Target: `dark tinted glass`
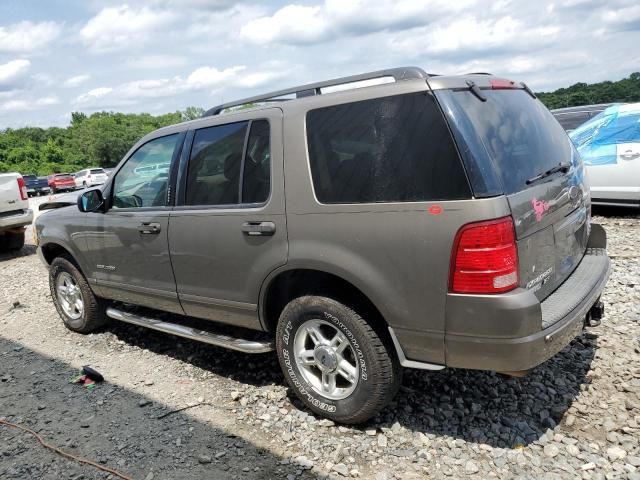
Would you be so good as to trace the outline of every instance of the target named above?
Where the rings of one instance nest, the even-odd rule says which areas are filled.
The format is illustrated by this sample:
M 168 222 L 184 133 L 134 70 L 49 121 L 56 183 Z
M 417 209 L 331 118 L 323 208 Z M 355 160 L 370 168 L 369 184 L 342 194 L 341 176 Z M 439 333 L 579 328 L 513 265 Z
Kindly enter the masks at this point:
M 431 94 L 421 92 L 417 93 L 375 99 L 312 110 L 307 115 L 307 126 L 310 163 L 316 196 L 322 203 L 350 203 L 418 201 L 469 198 L 470 189 L 446 124 Z
M 529 95 L 523 90 L 483 90 L 482 94 L 488 99 L 484 103 L 468 91 L 438 91 L 438 96 L 444 107 L 450 111 L 467 144 L 476 146 L 471 153 L 479 169 L 494 169 L 501 181 L 505 193 L 510 194 L 528 188 L 525 181 L 555 166 L 572 161 L 572 146 L 564 130 L 544 105 Z
M 239 197 L 240 174 L 242 161 L 243 149 L 248 122 L 239 122 L 231 124 L 216 126 L 197 130 L 194 137 L 187 177 L 186 194 L 186 205 L 229 205 L 238 204 Z
M 263 203 L 267 200 L 270 190 L 270 166 L 271 162 L 270 149 L 270 131 L 268 121 L 264 120 L 252 121 L 247 147 L 243 179 L 243 188 L 242 203 Z

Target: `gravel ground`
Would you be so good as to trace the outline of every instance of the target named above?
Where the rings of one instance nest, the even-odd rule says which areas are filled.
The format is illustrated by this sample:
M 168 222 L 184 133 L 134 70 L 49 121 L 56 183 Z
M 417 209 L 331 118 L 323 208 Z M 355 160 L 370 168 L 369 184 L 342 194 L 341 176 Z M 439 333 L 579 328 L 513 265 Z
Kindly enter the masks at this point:
M 439 372 L 407 371 L 402 389 L 394 403 L 366 425 L 355 428 L 339 426 L 305 412 L 284 386 L 275 355 L 248 356 L 114 322 L 104 332 L 83 336 L 65 330 L 49 298 L 46 273 L 30 246 L 18 254 L 0 258 L 0 418 L 34 429 L 55 445 L 140 479 L 187 478 L 334 478 L 355 477 L 377 479 L 410 478 L 640 478 L 640 217 L 611 209 L 594 219 L 607 229 L 614 270 L 605 293 L 606 317 L 601 326 L 587 331 L 559 354 L 522 379 L 509 378 L 490 373 L 450 369 Z M 0 479 L 110 478 L 108 474 L 72 462 L 41 448 L 32 437 L 0 425 Z M 69 382 L 86 363 L 103 372 L 107 381 L 91 391 Z

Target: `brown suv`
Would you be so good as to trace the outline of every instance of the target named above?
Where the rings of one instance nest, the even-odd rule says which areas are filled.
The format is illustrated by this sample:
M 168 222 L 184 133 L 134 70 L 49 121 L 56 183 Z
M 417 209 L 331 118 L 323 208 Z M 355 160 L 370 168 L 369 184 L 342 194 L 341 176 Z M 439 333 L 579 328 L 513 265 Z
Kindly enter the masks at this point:
M 287 382 L 311 410 L 339 422 L 365 422 L 389 402 L 400 386 L 402 367 L 438 370 L 448 366 L 519 373 L 535 367 L 562 349 L 588 324 L 597 324 L 604 310 L 599 300 L 610 269 L 604 229 L 590 223 L 590 197 L 581 160 L 560 125 L 526 85 L 488 75 L 434 76 L 412 67 L 370 73 L 275 92 L 212 108 L 203 118 L 154 131 L 137 142 L 101 188 L 86 191 L 73 201 L 56 200 L 56 206 L 70 205 L 43 213 L 36 222 L 40 255 L 49 266 L 52 297 L 67 327 L 85 333 L 100 327 L 108 317 L 250 353 L 276 350 Z M 221 323 L 245 328 L 231 335 L 219 333 Z M 193 326 L 193 317 L 210 321 L 204 328 Z

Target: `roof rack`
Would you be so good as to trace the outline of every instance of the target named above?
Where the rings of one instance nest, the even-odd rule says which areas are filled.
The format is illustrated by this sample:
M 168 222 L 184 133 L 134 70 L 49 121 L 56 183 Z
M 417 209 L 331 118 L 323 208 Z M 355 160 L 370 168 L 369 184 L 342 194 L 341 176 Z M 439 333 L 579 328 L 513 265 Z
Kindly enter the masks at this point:
M 202 117 L 218 115 L 227 108 L 235 107 L 253 103 L 281 101 L 289 100 L 282 98 L 277 98 L 295 94 L 296 98 L 300 98 L 322 94 L 321 89 L 324 88 L 380 78 L 389 77 L 393 77 L 396 82 L 404 80 L 425 79 L 433 75 L 427 73 L 419 67 L 401 67 L 382 70 L 329 80 L 285 89 L 226 103 L 214 107 L 206 111 Z

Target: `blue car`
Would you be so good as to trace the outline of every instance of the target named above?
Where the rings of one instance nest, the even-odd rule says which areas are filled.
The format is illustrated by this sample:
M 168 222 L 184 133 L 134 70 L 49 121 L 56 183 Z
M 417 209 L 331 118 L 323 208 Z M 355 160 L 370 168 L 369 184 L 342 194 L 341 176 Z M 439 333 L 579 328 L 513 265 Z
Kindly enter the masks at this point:
M 593 204 L 640 207 L 640 102 L 635 104 L 613 105 L 572 131 L 569 135 L 581 156 L 587 171 Z

